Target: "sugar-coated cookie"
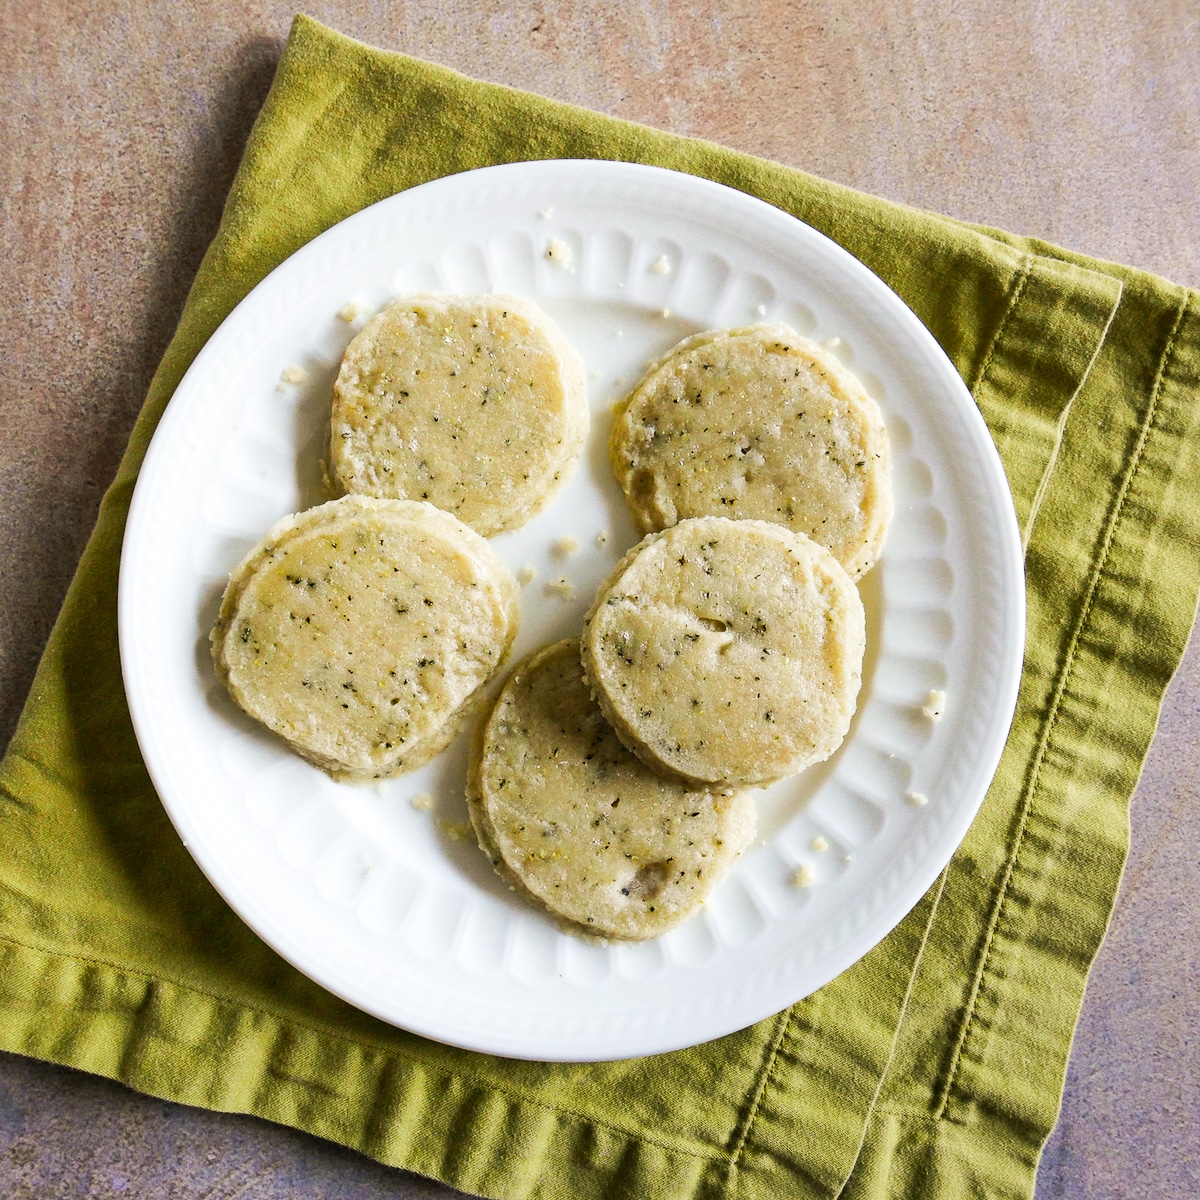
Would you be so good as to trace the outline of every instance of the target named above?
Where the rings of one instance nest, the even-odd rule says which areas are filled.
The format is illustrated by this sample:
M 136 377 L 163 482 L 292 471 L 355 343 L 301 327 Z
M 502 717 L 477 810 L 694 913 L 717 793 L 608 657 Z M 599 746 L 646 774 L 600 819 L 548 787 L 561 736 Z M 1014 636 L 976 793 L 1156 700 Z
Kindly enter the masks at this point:
M 578 641 L 570 640 L 539 649 L 514 669 L 477 740 L 468 789 L 471 816 L 481 845 L 501 875 L 565 923 L 600 936 L 635 940 L 658 936 L 693 913 L 755 835 L 755 809 L 751 796 L 728 789 L 697 788 L 662 778 L 627 751 L 603 717 L 583 679 Z
M 834 557 L 810 538 L 769 522 L 703 517 L 684 520 L 634 546 L 602 585 L 585 620 L 581 662 L 602 710 L 626 746 L 651 767 L 693 783 L 766 784 L 829 757 L 845 737 L 857 703 L 865 641 L 865 615 L 857 588 Z
M 346 349 L 333 390 L 330 432 L 330 468 L 334 482 L 348 493 L 427 501 L 449 512 L 486 537 L 519 526 L 541 509 L 563 483 L 584 443 L 589 423 L 586 377 L 582 360 L 554 323 L 531 301 L 508 294 L 461 296 L 432 293 L 398 298 L 366 324 Z
M 349 496 L 279 521 L 232 573 L 210 641 L 217 672 L 240 707 L 334 777 L 359 782 L 391 776 L 421 765 L 442 749 L 456 731 L 465 706 L 501 663 L 517 629 L 517 585 L 485 540 L 455 518 L 427 503 Z
M 644 533 L 664 529 L 681 519 L 708 515 L 767 520 L 805 534 L 830 550 L 853 578 L 860 578 L 877 560 L 893 510 L 889 440 L 878 405 L 833 354 L 782 324 L 759 324 L 743 328 L 705 332 L 686 339 L 653 365 L 618 409 L 610 441 L 612 464 L 637 526 Z

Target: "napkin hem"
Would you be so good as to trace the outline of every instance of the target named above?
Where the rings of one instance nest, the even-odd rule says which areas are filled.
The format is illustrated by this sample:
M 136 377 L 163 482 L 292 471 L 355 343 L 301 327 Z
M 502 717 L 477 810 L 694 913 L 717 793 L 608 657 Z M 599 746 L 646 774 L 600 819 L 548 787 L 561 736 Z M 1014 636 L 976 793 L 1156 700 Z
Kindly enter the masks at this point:
M 731 1156 L 722 1195 L 771 1198 L 804 1186 L 806 1195 L 831 1198 L 841 1192 L 867 1134 L 867 1122 L 894 1054 L 901 1020 L 913 994 L 916 977 L 946 878 L 945 871 L 896 928 L 861 960 L 810 997 L 794 1006 L 780 1039 L 774 1063 L 747 1116 L 740 1154 Z M 834 1105 L 813 1102 L 799 1122 L 787 1101 L 795 1095 L 834 1097 Z M 845 1022 L 840 1015 L 848 1011 L 873 1013 L 873 1021 Z
M 42 948 L 0 934 L 0 960 L 8 959 L 0 976 L 0 1049 L 111 1078 L 135 1089 L 172 1102 L 259 1117 L 341 1142 L 386 1164 L 440 1179 L 457 1188 L 495 1197 L 543 1195 L 527 1188 L 529 1179 L 549 1179 L 554 1173 L 549 1144 L 539 1149 L 535 1141 L 512 1157 L 522 1176 L 496 1171 L 498 1157 L 484 1153 L 474 1167 L 444 1158 L 437 1162 L 411 1145 L 412 1138 L 431 1118 L 483 1151 L 492 1151 L 496 1140 L 486 1132 L 468 1133 L 480 1105 L 495 1111 L 494 1099 L 514 1114 L 499 1124 L 516 1143 L 522 1129 L 546 1136 L 545 1123 L 554 1122 L 553 1140 L 575 1144 L 559 1148 L 564 1162 L 578 1161 L 583 1147 L 589 1146 L 588 1188 L 572 1180 L 576 1195 L 601 1200 L 619 1196 L 690 1200 L 716 1194 L 706 1172 L 723 1174 L 729 1154 L 718 1146 L 687 1147 L 665 1141 L 646 1131 L 635 1131 L 557 1101 L 546 1101 L 461 1069 L 443 1067 L 394 1046 L 382 1045 L 106 960 Z M 378 1077 L 370 1114 L 341 1117 L 334 1078 L 361 1086 L 368 1072 Z M 338 1043 L 341 1060 L 354 1059 L 355 1071 L 338 1071 L 325 1055 L 321 1070 L 304 1079 L 300 1065 L 308 1038 Z M 448 1112 L 428 1095 L 431 1074 L 461 1093 Z M 54 1029 L 54 998 L 69 998 L 70 1034 L 64 1038 Z M 381 1115 L 391 1102 L 399 1107 L 401 1128 L 383 1128 Z M 26 1005 L 9 1004 L 5 992 L 18 977 Z M 276 1026 L 266 1053 L 258 1037 L 264 1023 Z M 125 1006 L 96 1003 L 105 996 L 125 999 Z M 394 1070 L 397 1056 L 408 1065 L 403 1080 Z M 230 1034 L 230 1024 L 250 1027 L 248 1035 Z M 225 1015 L 196 1011 L 196 1006 L 228 1010 Z M 118 1023 L 126 1036 L 111 1036 Z
M 470 1092 L 460 1109 L 438 1114 L 439 1126 L 455 1130 L 469 1123 L 471 1105 L 503 1106 L 555 1120 L 555 1139 L 589 1144 L 623 1142 L 620 1172 L 593 1165 L 597 1198 L 654 1196 L 669 1200 L 711 1200 L 728 1197 L 772 1199 L 783 1190 L 800 1200 L 820 1200 L 838 1193 L 866 1135 L 865 1117 L 849 1120 L 847 1113 L 870 1111 L 883 1071 L 871 1058 L 871 1040 L 854 1028 L 835 1044 L 823 1042 L 823 1061 L 810 1063 L 814 1047 L 802 1041 L 822 1020 L 821 1007 L 851 1003 L 852 973 L 773 1018 L 776 1030 L 765 1045 L 752 1105 L 730 1135 L 730 1150 L 715 1143 L 678 1144 L 613 1122 L 560 1101 L 548 1101 L 456 1065 L 452 1070 L 394 1045 L 347 1033 L 275 1009 L 111 959 L 55 949 L 0 933 L 0 1048 L 98 1074 L 162 1099 L 267 1119 L 338 1141 L 389 1165 L 416 1171 L 464 1189 L 498 1197 L 542 1195 L 511 1179 L 460 1171 L 451 1163 L 430 1159 L 373 1132 L 381 1104 L 403 1110 L 406 1128 L 420 1128 L 428 1120 L 420 1106 L 432 1075 Z M 772 1147 L 755 1127 L 779 1076 L 817 1068 L 813 1081 L 828 1087 L 838 1057 L 846 1059 L 841 1086 L 869 1085 L 870 1095 L 834 1112 L 812 1111 L 803 1124 L 807 1140 L 820 1143 L 821 1152 L 804 1157 Z M 942 880 L 901 924 L 917 948 L 901 1001 L 907 1004 Z M 371 1061 L 379 1078 L 370 1113 L 338 1117 L 337 1099 L 362 1086 L 364 1069 L 350 1070 L 350 1059 Z M 319 1077 L 304 1079 L 302 1068 L 274 1061 L 283 1045 L 289 1058 L 305 1058 L 305 1047 L 320 1044 L 322 1063 Z M 498 1146 L 486 1131 L 470 1139 L 490 1163 Z M 871 954 L 905 959 L 908 952 L 890 943 Z M 887 1020 L 887 1056 L 894 1050 L 896 1019 Z M 544 1160 L 536 1175 L 544 1182 L 559 1168 Z M 670 1159 L 660 1173 L 673 1181 L 669 1188 L 658 1179 L 657 1159 Z M 594 1195 L 571 1178 L 575 1196 Z M 313 1094 L 296 1099 L 299 1087 Z M 788 1142 L 796 1135 L 789 1121 Z M 516 1158 L 533 1161 L 529 1151 Z
M 1122 447 L 1098 538 L 1088 553 L 1085 591 L 1055 664 L 1049 700 L 1037 696 L 1038 662 L 1028 663 L 1024 706 L 1039 716 L 1035 738 L 1018 754 L 1023 778 L 1015 811 L 995 811 L 989 819 L 1011 822 L 984 933 L 970 973 L 960 1010 L 938 989 L 956 932 L 953 909 L 965 903 L 965 877 L 990 871 L 975 829 L 950 865 L 957 889 L 943 929 L 930 932 L 941 943 L 931 979 L 922 981 L 925 1001 L 953 1010 L 954 1044 L 948 1060 L 928 1080 L 888 1077 L 869 1120 L 868 1138 L 845 1191 L 846 1200 L 872 1200 L 919 1194 L 926 1200 L 953 1200 L 983 1185 L 988 1194 L 1023 1197 L 1032 1189 L 1042 1146 L 1054 1124 L 1075 1023 L 1094 956 L 1108 924 L 1128 843 L 1128 798 L 1153 732 L 1153 717 L 1193 625 L 1200 580 L 1200 419 L 1200 320 L 1194 291 L 1154 283 L 1130 298 L 1130 310 L 1120 318 L 1126 331 L 1159 328 L 1159 351 L 1143 388 L 1120 394 L 1130 432 L 1116 419 L 1111 436 Z M 1120 780 L 1105 794 L 1091 780 L 1110 768 L 1099 743 L 1080 732 L 1104 720 L 1119 743 L 1113 768 Z M 938 1054 L 945 1027 L 935 1023 L 936 1036 L 899 1029 L 898 1040 L 909 1038 L 900 1072 Z M 1086 520 L 1068 481 L 1056 480 L 1045 520 Z M 1097 885 L 1081 892 L 1054 873 L 1066 856 L 1088 857 Z M 1088 423 L 1122 374 L 1111 374 L 1075 417 Z M 1068 453 L 1063 469 L 1086 469 Z M 1122 696 L 1119 710 L 1106 705 L 1109 693 Z M 1054 566 L 1041 560 L 1034 569 L 1042 575 Z M 1024 737 L 1015 725 L 1010 752 Z
M 1046 764 L 1063 712 L 1064 699 L 1071 693 L 1077 659 L 1089 629 L 1090 619 L 1099 590 L 1110 573 L 1114 544 L 1127 513 L 1127 502 L 1143 467 L 1147 445 L 1155 432 L 1160 408 L 1165 401 L 1163 384 L 1169 372 L 1192 296 L 1185 289 L 1158 364 L 1136 441 L 1120 479 L 1098 552 L 1094 555 L 1085 596 L 1063 658 L 1049 708 L 1045 716 L 1021 796 L 1018 822 L 1006 868 L 988 921 L 981 957 L 972 983 L 967 1008 L 942 1089 L 936 1115 L 952 1115 L 959 1069 L 976 1025 L 980 1021 L 979 1002 L 986 981 L 993 973 L 993 952 L 997 938 L 1003 936 L 1001 928 L 1028 835 L 1029 825 L 1042 785 L 1042 767 Z M 1196 612 L 1195 586 L 1193 581 L 1190 613 Z M 1153 732 L 1153 726 L 1147 731 L 1143 756 Z
M 1022 547 L 1026 548 L 1056 462 L 1072 404 L 1086 382 L 1115 317 L 1124 284 L 1104 274 L 1054 258 L 1025 252 L 1011 288 L 1010 298 L 979 367 L 969 386 L 1002 457 L 1021 531 Z

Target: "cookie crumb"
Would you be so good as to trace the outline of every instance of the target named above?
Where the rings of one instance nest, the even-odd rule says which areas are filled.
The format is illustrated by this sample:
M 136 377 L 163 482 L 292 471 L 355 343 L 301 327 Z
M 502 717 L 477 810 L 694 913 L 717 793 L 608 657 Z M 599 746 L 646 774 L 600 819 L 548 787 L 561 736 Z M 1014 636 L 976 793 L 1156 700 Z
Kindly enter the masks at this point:
M 527 563 L 522 566 L 517 574 L 518 583 L 522 586 L 526 586 L 536 578 L 536 570 L 532 565 Z
M 665 307 L 660 310 L 660 316 L 664 318 L 670 318 L 672 315 L 671 309 Z
M 544 590 L 547 595 L 554 595 L 564 600 L 571 600 L 575 594 L 575 588 L 572 582 L 564 575 L 547 582 L 544 586 Z
M 346 303 L 338 310 L 336 315 L 338 319 L 348 324 L 353 322 L 359 318 L 365 310 L 363 306 L 357 301 L 351 300 Z
M 812 850 L 816 852 L 824 852 L 828 850 L 829 844 L 825 837 L 818 835 L 812 840 L 811 845 Z
M 574 554 L 579 550 L 580 544 L 578 539 L 570 534 L 561 538 L 552 545 L 552 552 L 556 557 L 566 558 Z
M 433 797 L 427 792 L 421 792 L 411 796 L 410 803 L 412 808 L 418 811 L 429 811 L 433 805 Z
M 293 385 L 297 385 L 306 381 L 308 377 L 308 372 L 304 367 L 297 365 L 292 365 L 285 368 L 281 374 L 280 380 L 282 384 Z
M 568 270 L 572 267 L 573 253 L 571 248 L 566 242 L 559 238 L 554 238 L 549 243 L 545 252 L 545 258 L 552 263 Z
M 606 530 L 601 530 L 596 534 L 595 543 L 597 547 L 602 548 L 608 543 L 610 536 L 609 532 Z
M 766 305 L 761 303 L 755 306 L 755 313 L 760 316 L 766 316 Z
M 670 274 L 673 268 L 671 263 L 665 254 L 661 254 L 650 266 L 650 271 L 659 275 L 665 275 Z
M 923 716 L 933 722 L 939 721 L 944 714 L 946 694 L 943 690 L 930 690 L 927 694 L 921 710 Z
M 440 819 L 437 823 L 439 828 L 451 839 L 457 841 L 470 841 L 473 833 L 472 826 L 467 822 L 458 822 Z
M 909 792 L 906 796 L 907 802 L 915 807 L 925 807 L 929 802 L 928 797 L 921 793 L 915 792 Z
M 807 864 L 801 864 L 793 873 L 792 878 L 792 882 L 795 887 L 802 889 L 810 887 L 815 881 L 815 873 L 812 867 Z

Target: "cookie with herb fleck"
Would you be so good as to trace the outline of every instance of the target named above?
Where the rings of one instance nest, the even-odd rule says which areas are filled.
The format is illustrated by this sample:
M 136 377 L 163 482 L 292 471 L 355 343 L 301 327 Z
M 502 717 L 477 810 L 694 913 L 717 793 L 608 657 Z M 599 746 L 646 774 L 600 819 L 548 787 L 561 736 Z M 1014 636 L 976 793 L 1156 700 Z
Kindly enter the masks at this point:
M 578 641 L 569 640 L 539 649 L 513 670 L 476 742 L 468 786 L 469 808 L 478 839 L 500 875 L 571 928 L 611 938 L 644 939 L 660 935 L 694 913 L 755 834 L 755 806 L 749 794 L 728 789 L 696 788 L 668 780 L 652 771 L 624 747 L 602 715 L 583 678 Z
M 845 737 L 858 700 L 865 641 L 865 614 L 856 586 L 831 553 L 806 536 L 768 522 L 707 517 L 686 519 L 634 546 L 602 585 L 585 620 L 581 662 L 601 709 L 625 745 L 652 768 L 696 784 L 767 784 L 831 756 Z
M 878 405 L 833 354 L 784 325 L 763 323 L 743 328 L 705 332 L 684 340 L 651 367 L 618 409 L 609 445 L 613 466 L 637 527 L 644 533 L 665 528 L 684 518 L 710 515 L 771 521 L 805 534 L 830 550 L 853 578 L 860 578 L 878 559 L 893 510 L 889 440 Z
M 501 294 L 463 296 L 430 293 L 396 299 L 364 326 L 347 347 L 334 385 L 330 429 L 330 467 L 335 483 L 348 493 L 427 501 L 449 512 L 486 537 L 520 526 L 542 508 L 563 483 L 584 444 L 589 424 L 586 377 L 582 360 L 550 318 L 526 298 Z
M 509 571 L 483 538 L 457 519 L 427 503 L 349 496 L 280 520 L 232 572 L 210 640 L 215 667 L 237 705 L 338 780 L 361 782 L 397 775 L 427 762 L 451 740 L 470 701 L 503 661 L 517 630 L 517 586 Z

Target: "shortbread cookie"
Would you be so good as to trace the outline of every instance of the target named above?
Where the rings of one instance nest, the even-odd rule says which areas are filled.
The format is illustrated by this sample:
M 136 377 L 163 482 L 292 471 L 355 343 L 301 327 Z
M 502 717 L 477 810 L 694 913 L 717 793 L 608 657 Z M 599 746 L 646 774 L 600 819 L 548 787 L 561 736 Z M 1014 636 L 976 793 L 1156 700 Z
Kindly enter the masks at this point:
M 465 705 L 502 662 L 517 629 L 517 587 L 510 573 L 484 539 L 455 518 L 426 503 L 347 496 L 280 521 L 232 573 L 211 638 L 215 668 L 238 705 L 335 778 L 359 782 L 398 774 L 424 764 L 442 749 L 456 732 Z
M 369 322 L 347 347 L 333 390 L 330 437 L 330 467 L 336 483 L 348 493 L 429 501 L 487 536 L 520 526 L 544 506 L 562 483 L 584 444 L 589 422 L 585 369 L 579 356 L 556 326 L 532 302 L 513 295 L 464 296 L 425 294 L 397 299 Z
M 697 789 L 661 778 L 626 750 L 603 717 L 583 679 L 578 642 L 571 639 L 540 649 L 518 666 L 508 680 L 477 742 L 469 783 L 470 811 L 479 841 L 500 874 L 563 921 L 601 936 L 636 940 L 657 936 L 692 914 L 755 835 L 755 806 L 749 794 L 726 789 Z
M 745 328 L 701 333 L 685 340 L 652 366 L 621 406 L 615 419 L 610 445 L 613 467 L 641 533 L 663 529 L 684 518 L 708 515 L 767 520 L 806 534 L 831 551 L 855 580 L 866 572 L 878 558 L 893 510 L 889 441 L 878 405 L 831 353 L 782 324 L 759 324 Z
M 865 640 L 865 616 L 856 586 L 831 554 L 806 536 L 766 522 L 707 517 L 684 520 L 634 546 L 600 588 L 585 622 L 581 661 L 600 706 L 626 746 L 653 768 L 696 783 L 766 784 L 828 757 L 844 739 L 857 702 Z

